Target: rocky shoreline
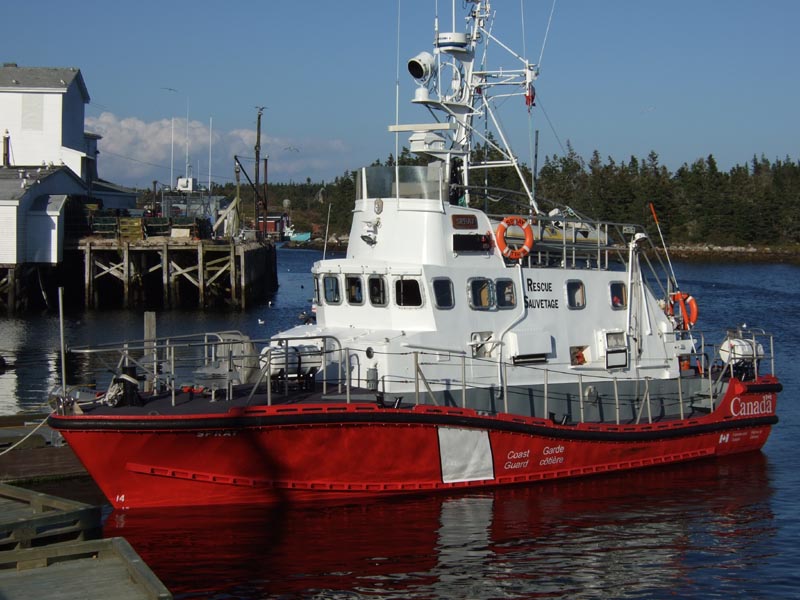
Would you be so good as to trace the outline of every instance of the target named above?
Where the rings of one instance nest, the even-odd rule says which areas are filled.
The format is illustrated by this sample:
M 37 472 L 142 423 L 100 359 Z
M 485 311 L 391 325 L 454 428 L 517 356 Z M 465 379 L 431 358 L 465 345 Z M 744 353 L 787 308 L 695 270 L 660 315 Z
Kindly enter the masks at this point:
M 720 246 L 708 244 L 700 245 L 676 245 L 668 247 L 671 259 L 698 262 L 726 262 L 777 263 L 800 264 L 800 247 L 739 246 Z

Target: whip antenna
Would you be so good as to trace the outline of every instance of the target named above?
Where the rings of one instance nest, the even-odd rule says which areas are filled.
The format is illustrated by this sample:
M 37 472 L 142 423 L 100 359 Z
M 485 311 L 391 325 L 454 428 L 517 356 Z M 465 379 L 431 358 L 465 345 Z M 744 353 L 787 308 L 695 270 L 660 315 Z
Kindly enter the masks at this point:
M 671 261 L 660 226 L 654 205 L 651 201 L 649 204 L 651 212 L 653 216 L 661 241 L 669 267 L 670 271 L 672 282 L 677 292 L 679 288 L 677 281 Z

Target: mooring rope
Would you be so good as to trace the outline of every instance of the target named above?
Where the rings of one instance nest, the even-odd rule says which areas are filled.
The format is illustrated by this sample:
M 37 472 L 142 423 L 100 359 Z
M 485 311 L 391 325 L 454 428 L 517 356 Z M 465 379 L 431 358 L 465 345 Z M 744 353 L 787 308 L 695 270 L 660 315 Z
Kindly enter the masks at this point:
M 4 455 L 26 441 L 29 438 L 40 428 L 46 423 L 49 416 L 53 414 L 56 411 L 52 411 L 33 429 L 26 435 L 21 439 L 16 442 L 4 450 L 0 451 L 0 456 Z

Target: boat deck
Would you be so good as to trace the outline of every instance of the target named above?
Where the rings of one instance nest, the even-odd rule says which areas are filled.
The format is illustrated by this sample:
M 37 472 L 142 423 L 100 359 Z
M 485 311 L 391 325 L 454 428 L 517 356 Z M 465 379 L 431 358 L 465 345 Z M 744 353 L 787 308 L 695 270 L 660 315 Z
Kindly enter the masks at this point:
M 348 401 L 361 402 L 379 403 L 379 396 L 376 392 L 360 388 L 351 388 L 349 394 L 332 386 L 324 391 L 320 385 L 312 389 L 290 389 L 288 395 L 281 391 L 272 391 L 268 398 L 263 386 L 251 397 L 252 385 L 242 385 L 233 387 L 231 397 L 227 398 L 224 391 L 217 391 L 214 395 L 210 391 L 196 392 L 188 387 L 177 391 L 174 396 L 169 392 L 151 395 L 136 392 L 130 404 L 112 406 L 100 401 L 79 404 L 85 414 L 96 416 L 180 416 L 226 414 L 232 409 L 255 406 L 320 403 L 339 403 Z

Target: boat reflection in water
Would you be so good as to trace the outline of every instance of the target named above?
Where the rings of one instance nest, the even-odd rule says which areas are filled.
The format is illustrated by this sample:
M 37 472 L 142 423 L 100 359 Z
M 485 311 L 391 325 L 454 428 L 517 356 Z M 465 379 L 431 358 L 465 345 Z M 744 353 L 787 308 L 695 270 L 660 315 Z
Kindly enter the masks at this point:
M 774 529 L 767 458 L 760 451 L 735 457 L 573 481 L 488 491 L 482 493 L 373 500 L 355 505 L 326 504 L 264 508 L 250 506 L 114 511 L 106 521 L 105 536 L 124 536 L 177 598 L 197 594 L 256 599 L 275 594 L 401 597 L 518 597 L 633 596 L 671 593 L 695 595 L 713 590 L 742 592 L 738 571 L 755 568 L 770 552 L 770 532 Z

